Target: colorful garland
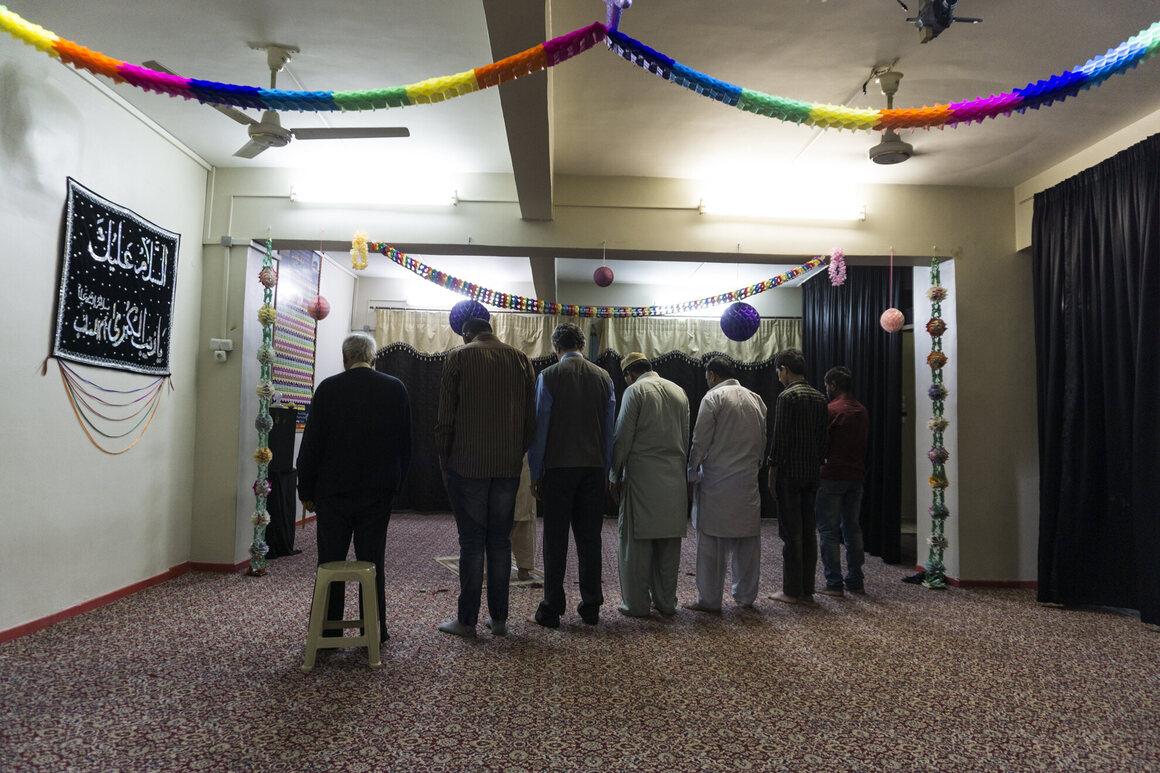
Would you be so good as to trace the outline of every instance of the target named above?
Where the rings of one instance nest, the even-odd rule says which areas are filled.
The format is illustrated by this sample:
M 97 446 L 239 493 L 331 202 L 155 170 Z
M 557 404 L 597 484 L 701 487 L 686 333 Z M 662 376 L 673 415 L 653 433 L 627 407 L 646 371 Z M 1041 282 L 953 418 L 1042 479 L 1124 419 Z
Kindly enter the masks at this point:
M 260 376 L 256 392 L 259 399 L 259 409 L 255 424 L 259 437 L 259 446 L 253 455 L 257 466 L 257 476 L 253 485 L 256 501 L 255 510 L 251 517 L 253 528 L 253 540 L 251 545 L 248 575 L 261 576 L 267 572 L 265 558 L 269 548 L 265 540 L 265 529 L 271 519 L 267 509 L 267 497 L 271 490 L 268 466 L 273 457 L 269 444 L 269 433 L 274 424 L 270 413 L 270 404 L 275 392 L 272 380 L 272 367 L 276 357 L 273 346 L 273 330 L 276 314 L 273 305 L 273 290 L 279 278 L 273 268 L 272 241 L 268 237 L 259 278 L 263 288 L 263 304 L 258 313 L 258 319 L 262 327 L 262 343 L 257 352 L 257 358 L 260 364 Z
M 662 316 L 734 302 L 767 291 L 825 264 L 828 258 L 816 257 L 788 271 L 765 280 L 733 291 L 696 300 L 659 306 L 616 307 L 612 306 L 591 306 L 556 303 L 498 291 L 475 284 L 435 269 L 403 253 L 386 243 L 366 242 L 364 234 L 357 234 L 352 244 L 352 266 L 366 268 L 367 249 L 379 252 L 400 266 L 441 287 L 494 307 L 516 311 L 570 317 L 597 318 L 618 318 Z
M 922 584 L 926 588 L 942 589 L 946 587 L 944 553 L 947 543 L 944 527 L 950 512 L 945 504 L 945 490 L 949 485 L 945 468 L 949 453 L 943 444 L 943 433 L 949 423 L 943 416 L 944 404 L 948 391 L 943 384 L 943 369 L 948 359 L 942 351 L 942 334 L 948 329 L 941 317 L 941 302 L 947 298 L 947 291 L 940 283 L 939 264 L 937 258 L 932 258 L 930 278 L 931 286 L 927 291 L 927 296 L 931 301 L 931 318 L 925 326 L 932 339 L 932 350 L 926 359 L 931 371 L 931 385 L 927 394 L 932 401 L 933 416 L 927 423 L 932 432 L 932 446 L 927 455 L 932 465 L 932 471 L 929 482 L 932 492 L 932 503 L 928 511 L 932 520 L 928 559 Z
M 741 110 L 789 122 L 825 128 L 873 130 L 951 126 L 1047 106 L 1099 84 L 1153 56 L 1160 47 L 1160 21 L 1114 48 L 1078 67 L 1007 93 L 928 107 L 872 110 L 795 100 L 737 86 L 692 69 L 603 24 L 595 23 L 494 63 L 460 73 L 384 89 L 360 91 L 282 91 L 178 77 L 123 62 L 68 41 L 0 6 L 0 28 L 19 40 L 69 64 L 142 89 L 206 103 L 275 110 L 322 111 L 373 110 L 442 101 L 484 89 L 559 64 L 605 40 L 612 51 L 628 61 L 699 94 Z

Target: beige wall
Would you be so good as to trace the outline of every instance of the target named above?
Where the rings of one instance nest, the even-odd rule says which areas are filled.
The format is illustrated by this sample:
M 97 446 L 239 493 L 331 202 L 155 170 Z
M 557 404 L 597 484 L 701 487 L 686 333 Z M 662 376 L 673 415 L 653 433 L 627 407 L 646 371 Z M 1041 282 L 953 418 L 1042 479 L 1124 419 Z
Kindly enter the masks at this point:
M 0 295 L 7 319 L 0 348 L 0 425 L 3 429 L 3 460 L 0 470 L 0 631 L 30 622 L 160 574 L 189 559 L 191 543 L 197 372 L 203 349 L 200 333 L 202 269 L 201 231 L 207 168 L 104 87 L 27 47 L 7 44 L 0 51 L 0 245 L 6 272 Z M 165 228 L 181 234 L 170 352 L 173 390 L 165 387 L 156 415 L 136 447 L 121 456 L 105 455 L 90 443 L 73 414 L 53 360 L 43 378 L 40 365 L 51 348 L 67 176 Z M 146 385 L 152 378 L 113 370 L 75 366 L 86 377 L 108 388 L 133 389 Z

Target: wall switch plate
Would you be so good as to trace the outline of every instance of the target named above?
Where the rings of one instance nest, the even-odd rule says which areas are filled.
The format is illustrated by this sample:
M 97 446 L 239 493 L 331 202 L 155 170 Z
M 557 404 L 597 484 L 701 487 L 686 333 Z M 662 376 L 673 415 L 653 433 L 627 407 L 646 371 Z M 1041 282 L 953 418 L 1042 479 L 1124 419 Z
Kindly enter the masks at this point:
M 211 338 L 210 345 L 211 350 L 218 351 L 224 351 L 228 352 L 233 350 L 233 343 L 232 339 L 227 339 Z

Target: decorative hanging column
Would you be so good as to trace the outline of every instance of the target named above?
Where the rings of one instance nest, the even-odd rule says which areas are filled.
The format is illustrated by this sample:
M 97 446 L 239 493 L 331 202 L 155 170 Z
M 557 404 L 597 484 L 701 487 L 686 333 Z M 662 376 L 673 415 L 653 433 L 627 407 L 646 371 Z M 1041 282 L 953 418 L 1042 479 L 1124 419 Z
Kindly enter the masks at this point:
M 948 328 L 941 317 L 941 302 L 947 298 L 947 291 L 940 283 L 939 261 L 932 256 L 930 275 L 931 286 L 926 293 L 931 302 L 931 318 L 925 327 L 931 336 L 931 351 L 926 361 L 931 370 L 931 385 L 928 393 L 932 403 L 933 415 L 927 424 L 932 433 L 932 445 L 927 455 L 933 467 L 929 482 L 932 492 L 932 503 L 928 511 L 932 519 L 928 560 L 925 566 L 925 576 L 921 585 L 928 588 L 942 589 L 946 587 L 944 553 L 947 543 L 944 527 L 950 512 L 945 504 L 945 490 L 949 484 L 944 466 L 950 454 L 943 445 L 943 433 L 949 422 L 943 417 L 944 405 L 948 392 L 943 383 L 943 368 L 948 359 L 942 350 L 942 336 Z
M 271 519 L 267 509 L 267 499 L 271 486 L 268 476 L 268 467 L 273 455 L 269 446 L 269 433 L 274 423 L 270 414 L 270 405 L 274 392 L 272 377 L 272 366 L 276 358 L 273 342 L 273 327 L 276 320 L 276 312 L 273 306 L 273 289 L 277 282 L 277 275 L 273 268 L 272 243 L 268 237 L 259 279 L 263 287 L 263 303 L 258 313 L 258 320 L 262 326 L 262 343 L 256 355 L 260 365 L 260 376 L 256 391 L 259 401 L 259 409 L 255 424 L 259 437 L 259 443 L 254 455 L 257 466 L 257 474 L 253 487 L 256 500 L 255 510 L 251 518 L 253 526 L 253 537 L 247 574 L 251 576 L 263 576 L 266 572 L 266 555 L 269 549 L 265 539 L 265 529 Z

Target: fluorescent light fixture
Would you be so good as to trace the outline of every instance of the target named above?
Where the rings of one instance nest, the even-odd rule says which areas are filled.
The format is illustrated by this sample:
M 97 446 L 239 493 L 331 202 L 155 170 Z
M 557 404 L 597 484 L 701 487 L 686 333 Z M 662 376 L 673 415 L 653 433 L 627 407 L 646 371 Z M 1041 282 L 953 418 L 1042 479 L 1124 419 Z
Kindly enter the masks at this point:
M 406 179 L 392 179 L 378 180 L 361 176 L 351 179 L 340 179 L 329 177 L 304 177 L 291 185 L 290 200 L 302 204 L 343 205 L 374 207 L 392 206 L 409 207 L 455 206 L 458 202 L 457 192 L 451 182 L 435 179 L 425 179 L 412 182 Z
M 759 181 L 751 183 L 718 181 L 705 192 L 699 204 L 700 214 L 767 219 L 785 221 L 864 221 L 866 217 L 865 205 L 840 189 L 824 188 L 803 184 L 792 184 L 786 179 L 768 181 Z M 780 184 L 782 188 L 770 191 L 771 186 Z
M 702 199 L 698 208 L 701 214 L 789 221 L 866 221 L 866 210 L 863 204 L 835 201 L 800 199 L 735 199 Z

